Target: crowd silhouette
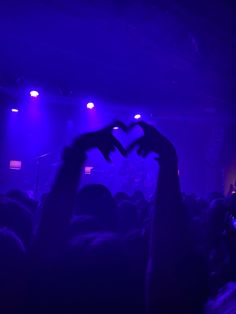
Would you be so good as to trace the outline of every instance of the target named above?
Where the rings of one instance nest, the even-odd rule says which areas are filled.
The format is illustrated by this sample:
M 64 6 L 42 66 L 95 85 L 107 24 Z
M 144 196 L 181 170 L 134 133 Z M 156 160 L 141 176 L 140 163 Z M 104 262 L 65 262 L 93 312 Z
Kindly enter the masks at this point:
M 79 137 L 68 147 L 63 150 L 62 163 L 49 193 L 42 196 L 40 201 L 33 200 L 22 191 L 15 190 L 0 196 L 0 301 L 1 313 L 105 313 L 145 313 L 150 314 L 181 313 L 185 314 L 218 313 L 236 313 L 235 283 L 236 277 L 236 195 L 232 187 L 226 198 L 219 193 L 212 193 L 206 200 L 192 195 L 186 195 L 181 192 L 178 173 L 178 157 L 174 146 L 168 139 L 152 126 L 144 122 L 138 122 L 128 126 L 118 121 L 99 131 L 85 134 Z M 83 168 L 88 150 L 98 148 L 106 161 L 111 162 L 110 152 L 117 150 L 127 159 L 130 151 L 137 150 L 137 154 L 144 158 L 150 153 L 154 153 L 159 167 L 155 195 L 150 199 L 146 199 L 141 191 L 137 191 L 132 195 L 122 192 L 112 195 L 108 188 L 101 184 L 91 184 L 79 189 Z M 126 150 L 112 133 L 114 125 L 127 132 L 136 127 L 143 129 L 143 136 L 134 141 Z

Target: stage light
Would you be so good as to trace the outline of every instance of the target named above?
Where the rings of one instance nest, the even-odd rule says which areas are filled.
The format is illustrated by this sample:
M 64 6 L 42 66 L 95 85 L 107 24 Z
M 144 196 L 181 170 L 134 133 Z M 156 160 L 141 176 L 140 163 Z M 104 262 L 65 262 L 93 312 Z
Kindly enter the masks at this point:
M 94 103 L 90 102 L 87 104 L 87 109 L 91 109 L 90 110 L 94 108 L 95 107 Z
M 136 114 L 133 116 L 135 117 L 133 118 L 137 120 L 141 118 L 141 114 Z
M 113 129 L 114 130 L 118 130 L 120 128 L 118 126 L 114 126 Z
M 30 96 L 35 98 L 39 96 L 39 92 L 35 90 L 31 90 L 33 91 L 30 91 Z
M 11 112 L 16 113 L 20 112 L 19 111 L 19 109 L 13 108 L 12 107 Z

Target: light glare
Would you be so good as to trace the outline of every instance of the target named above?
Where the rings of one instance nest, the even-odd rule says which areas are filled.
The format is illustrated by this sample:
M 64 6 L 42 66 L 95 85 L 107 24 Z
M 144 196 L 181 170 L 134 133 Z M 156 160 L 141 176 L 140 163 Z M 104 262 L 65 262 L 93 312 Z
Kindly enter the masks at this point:
M 31 90 L 33 91 L 30 91 L 30 96 L 35 98 L 39 96 L 39 92 L 35 90 Z
M 93 109 L 95 107 L 94 103 L 90 102 L 87 104 L 87 108 L 89 109 Z
M 19 109 L 13 108 L 10 110 L 15 113 L 18 113 L 19 111 Z
M 141 118 L 141 114 L 136 114 L 135 116 L 134 114 L 134 119 L 136 119 L 137 120 Z

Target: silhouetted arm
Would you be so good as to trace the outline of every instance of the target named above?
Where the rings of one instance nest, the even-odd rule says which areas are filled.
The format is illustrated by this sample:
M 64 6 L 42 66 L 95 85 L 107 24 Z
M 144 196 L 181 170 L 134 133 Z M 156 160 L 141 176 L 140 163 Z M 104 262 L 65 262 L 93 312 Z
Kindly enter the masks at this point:
M 182 310 L 182 302 L 185 302 L 185 288 L 186 284 L 185 281 L 190 261 L 189 258 L 190 250 L 190 240 L 191 236 L 188 232 L 187 215 L 182 204 L 180 189 L 177 158 L 173 149 L 173 153 L 166 157 L 160 156 L 159 165 L 159 174 L 157 186 L 155 205 L 152 215 L 152 222 L 150 248 L 147 273 L 148 279 L 148 290 L 147 294 L 148 306 L 148 313 L 155 313 L 163 308 L 171 310 Z M 177 308 L 180 304 L 180 309 Z
M 83 165 L 86 158 L 85 149 L 73 146 L 65 150 L 62 163 L 59 169 L 54 182 L 42 209 L 42 214 L 41 219 L 33 245 L 34 252 L 38 254 L 43 254 L 45 258 L 54 257 L 63 246 L 66 236 L 67 229 L 72 215 L 77 189 L 79 185 Z
M 131 145 L 132 150 L 137 144 L 139 154 L 144 157 L 150 152 L 158 153 L 159 170 L 159 174 L 155 199 L 155 206 L 152 213 L 152 223 L 147 272 L 147 288 L 146 292 L 147 308 L 147 313 L 189 313 L 193 314 L 192 305 L 200 302 L 199 289 L 203 280 L 199 277 L 203 275 L 201 262 L 194 253 L 186 210 L 182 203 L 178 171 L 178 164 L 177 155 L 175 149 L 171 143 L 153 127 L 143 122 L 139 123 L 144 132 L 144 136 L 139 139 Z M 199 314 L 199 308 L 196 307 Z
M 41 222 L 33 244 L 33 249 L 36 254 L 42 254 L 43 258 L 53 258 L 60 252 L 61 252 L 65 243 L 67 231 L 72 215 L 76 195 L 81 175 L 83 165 L 86 159 L 86 152 L 93 148 L 98 148 L 101 152 L 106 160 L 110 161 L 110 154 L 116 147 L 125 156 L 125 150 L 112 134 L 113 124 L 108 127 L 96 132 L 88 133 L 76 139 L 72 146 L 66 149 L 64 153 L 62 164 L 59 170 L 51 190 L 43 207 Z M 116 122 L 120 127 L 125 128 L 122 123 Z

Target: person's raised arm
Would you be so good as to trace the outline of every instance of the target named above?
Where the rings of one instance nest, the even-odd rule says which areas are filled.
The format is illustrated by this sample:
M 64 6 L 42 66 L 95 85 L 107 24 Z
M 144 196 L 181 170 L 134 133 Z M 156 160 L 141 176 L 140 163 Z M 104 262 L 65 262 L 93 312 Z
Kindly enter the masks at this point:
M 188 228 L 189 226 L 186 212 L 182 203 L 178 171 L 178 163 L 176 151 L 172 143 L 168 140 L 153 127 L 143 122 L 137 124 L 143 129 L 144 133 L 143 137 L 135 141 L 130 147 L 131 150 L 138 145 L 138 154 L 145 157 L 151 152 L 158 154 L 159 170 L 159 174 L 155 199 L 155 206 L 152 213 L 152 223 L 148 261 L 147 274 L 147 288 L 146 292 L 147 302 L 147 313 L 193 313 L 192 306 L 200 313 L 197 304 L 192 303 L 200 301 L 198 291 L 200 281 L 196 277 L 196 272 L 201 272 L 197 275 L 202 276 L 201 267 L 195 258 L 194 251 L 191 240 L 191 234 Z
M 62 164 L 59 170 L 54 183 L 45 203 L 42 210 L 42 218 L 33 245 L 33 249 L 39 254 L 43 253 L 44 257 L 53 256 L 60 250 L 64 243 L 66 237 L 66 233 L 72 214 L 76 195 L 81 175 L 83 165 L 86 159 L 86 152 L 93 148 L 98 148 L 106 160 L 110 161 L 110 153 L 116 149 L 118 149 L 125 156 L 125 150 L 115 137 L 112 134 L 112 130 L 115 124 L 113 124 L 99 131 L 85 134 L 75 140 L 71 147 L 66 148 L 64 152 Z M 121 122 L 116 122 L 115 125 L 117 125 L 125 130 L 125 126 Z

